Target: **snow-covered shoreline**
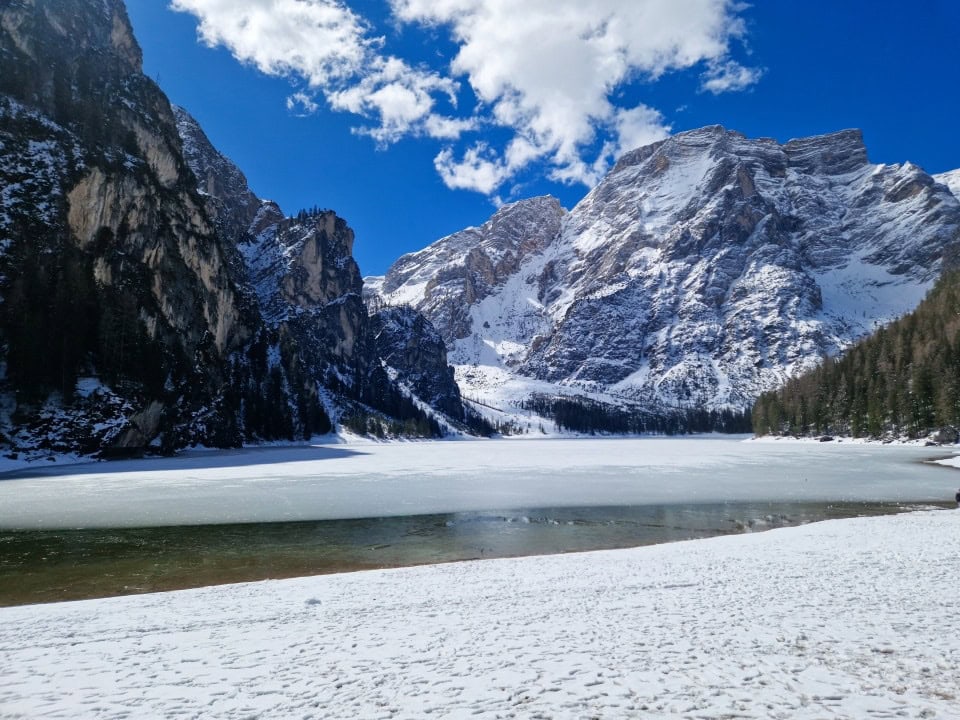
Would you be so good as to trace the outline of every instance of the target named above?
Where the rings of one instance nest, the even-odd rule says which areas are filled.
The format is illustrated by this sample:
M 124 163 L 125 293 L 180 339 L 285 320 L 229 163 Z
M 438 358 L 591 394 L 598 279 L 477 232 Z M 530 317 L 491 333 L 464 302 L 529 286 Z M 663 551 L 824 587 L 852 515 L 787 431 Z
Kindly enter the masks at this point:
M 928 437 L 915 438 L 911 439 L 907 437 L 879 439 L 871 437 L 855 437 L 847 435 L 829 436 L 760 435 L 746 438 L 746 442 L 769 443 L 827 443 L 880 446 L 889 447 L 907 446 L 914 447 L 939 447 L 948 452 L 960 453 L 960 444 L 935 442 Z
M 674 716 L 768 718 L 954 717 L 960 692 L 960 636 L 957 632 L 956 590 L 960 564 L 960 511 L 931 511 L 900 515 L 833 521 L 761 533 L 617 551 L 452 564 L 207 588 L 198 590 L 0 610 L 0 717 L 362 717 L 366 718 L 481 717 L 621 718 Z
M 149 456 L 124 460 L 102 460 L 95 457 L 72 454 L 37 452 L 13 456 L 0 456 L 0 479 L 38 473 L 67 473 L 72 469 L 100 465 L 116 466 L 132 464 L 145 466 L 150 463 L 163 463 L 173 460 L 203 456 L 214 458 L 237 455 L 301 450 L 320 447 L 363 447 L 399 444 L 425 444 L 443 442 L 484 443 L 501 441 L 514 442 L 553 440 L 577 441 L 614 440 L 715 440 L 765 444 L 770 443 L 823 443 L 819 437 L 780 436 L 718 433 L 706 433 L 672 436 L 657 434 L 589 434 L 570 431 L 508 435 L 491 439 L 465 435 L 453 435 L 439 439 L 397 438 L 380 439 L 362 436 L 345 431 L 305 440 L 279 441 L 247 444 L 240 448 L 228 449 L 198 446 L 184 449 L 171 456 Z M 883 440 L 845 436 L 834 436 L 829 442 L 839 444 L 883 446 L 940 447 L 946 452 L 960 453 L 960 444 L 930 443 L 929 438 Z M 519 423 L 518 419 L 512 416 L 512 420 Z

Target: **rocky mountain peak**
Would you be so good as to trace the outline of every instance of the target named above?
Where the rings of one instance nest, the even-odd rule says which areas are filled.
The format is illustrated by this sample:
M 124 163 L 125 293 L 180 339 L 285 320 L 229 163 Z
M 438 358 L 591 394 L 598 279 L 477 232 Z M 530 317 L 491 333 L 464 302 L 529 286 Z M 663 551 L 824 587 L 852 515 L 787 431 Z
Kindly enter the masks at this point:
M 279 248 L 287 263 L 287 270 L 281 285 L 283 295 L 289 303 L 306 308 L 329 303 L 348 294 L 360 297 L 362 292 L 362 279 L 357 265 L 352 255 L 354 233 L 344 220 L 330 210 L 315 214 L 285 221 L 278 226 L 276 238 Z
M 198 124 L 185 110 L 175 109 L 186 156 L 217 225 L 233 240 L 240 260 L 237 275 L 262 322 L 261 330 L 289 386 L 307 385 L 313 393 L 319 386 L 354 431 L 381 433 L 380 423 L 367 424 L 361 417 L 372 407 L 390 416 L 388 425 L 403 433 L 438 432 L 434 422 L 404 393 L 412 394 L 459 426 L 468 421 L 441 338 L 422 314 L 408 308 L 401 312 L 368 313 L 363 301 L 363 281 L 353 255 L 354 233 L 345 220 L 330 210 L 303 210 L 287 218 L 276 203 L 255 198 L 242 172 L 214 147 Z M 354 401 L 361 401 L 367 409 L 358 408 Z
M 41 71 L 46 82 L 35 83 L 28 101 L 52 110 L 60 87 L 53 82 L 58 63 L 52 61 L 67 54 L 77 60 L 97 55 L 111 58 L 120 72 L 127 75 L 142 73 L 142 52 L 133 34 L 124 3 L 120 0 L 60 0 L 53 2 L 42 0 L 20 0 L 4 4 L 0 26 L 10 44 Z M 86 62 L 79 62 L 74 70 L 85 71 Z M 9 66 L 5 62 L 5 73 Z
M 249 188 L 246 177 L 233 162 L 216 150 L 199 124 L 186 110 L 178 106 L 172 106 L 178 132 L 183 144 L 184 157 L 197 178 L 199 191 L 208 198 L 211 214 L 228 240 L 234 243 L 242 241 L 250 229 L 261 210 L 262 202 Z
M 558 237 L 562 220 L 566 213 L 557 199 L 551 196 L 543 196 L 504 205 L 484 225 L 470 228 L 443 238 L 421 251 L 401 257 L 390 269 L 384 278 L 367 278 L 370 292 L 378 294 L 386 305 L 415 304 L 422 309 L 429 305 L 431 318 L 448 344 L 469 335 L 472 325 L 469 315 L 469 306 L 490 297 L 511 277 L 516 274 L 528 258 L 542 254 Z
M 490 282 L 479 265 L 466 260 L 487 246 L 491 224 L 457 233 L 402 259 L 388 272 L 380 290 L 386 302 L 401 300 L 422 309 L 448 342 L 461 384 L 468 394 L 502 393 L 504 401 L 515 401 L 535 387 L 557 393 L 584 392 L 601 401 L 665 408 L 738 407 L 829 353 L 836 353 L 873 328 L 915 307 L 960 245 L 960 202 L 916 165 L 871 165 L 860 131 L 850 130 L 781 143 L 769 138 L 751 139 L 717 125 L 682 133 L 625 154 L 610 173 L 576 207 L 547 224 L 528 217 L 524 232 L 557 234 L 547 241 L 531 239 L 532 250 Z
M 541 196 L 504 205 L 480 227 L 472 227 L 441 239 L 423 250 L 402 256 L 390 269 L 384 280 L 384 291 L 388 293 L 410 281 L 416 282 L 419 273 L 434 263 L 451 264 L 461 258 L 466 265 L 470 260 L 461 257 L 466 253 L 475 252 L 475 260 L 484 257 L 491 273 L 495 273 L 497 267 L 505 264 L 511 266 L 528 254 L 541 249 L 552 240 L 558 227 L 557 222 L 565 212 L 558 200 L 551 196 Z M 531 227 L 543 228 L 542 232 L 530 233 Z M 492 274 L 487 281 L 496 281 Z
M 838 175 L 855 171 L 862 168 L 868 164 L 867 150 L 863 138 L 862 131 L 855 129 L 849 129 L 828 134 L 806 138 L 789 140 L 782 148 L 789 161 L 789 165 L 801 172 L 828 175 Z

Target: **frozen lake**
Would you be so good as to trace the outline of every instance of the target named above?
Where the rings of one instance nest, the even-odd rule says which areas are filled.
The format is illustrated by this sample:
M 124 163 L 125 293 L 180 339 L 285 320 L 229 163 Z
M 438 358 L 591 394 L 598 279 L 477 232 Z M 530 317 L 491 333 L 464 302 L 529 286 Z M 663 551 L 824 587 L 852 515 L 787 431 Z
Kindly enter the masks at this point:
M 822 519 L 896 512 L 912 505 L 948 502 L 960 477 L 956 470 L 923 462 L 949 454 L 933 448 L 683 438 L 679 439 L 523 440 L 332 444 L 293 448 L 191 453 L 175 458 L 47 468 L 0 480 L 0 606 L 166 590 L 242 581 L 484 558 L 547 554 L 629 547 L 802 524 Z
M 129 461 L 37 470 L 0 480 L 0 529 L 118 528 L 305 521 L 473 512 L 524 508 L 630 506 L 761 502 L 941 502 L 950 500 L 960 480 L 956 470 L 922 462 L 955 454 L 942 448 L 831 443 L 752 441 L 725 438 L 627 439 L 617 438 L 323 444 L 305 447 L 190 453 L 176 458 Z

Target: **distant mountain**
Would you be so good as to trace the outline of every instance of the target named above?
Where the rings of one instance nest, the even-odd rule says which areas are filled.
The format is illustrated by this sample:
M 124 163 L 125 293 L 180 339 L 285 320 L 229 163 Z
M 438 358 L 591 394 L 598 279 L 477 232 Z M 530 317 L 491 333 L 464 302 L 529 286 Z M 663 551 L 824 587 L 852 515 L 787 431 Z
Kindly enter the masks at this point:
M 242 173 L 210 144 L 199 125 L 182 110 L 174 110 L 158 87 L 142 73 L 141 55 L 121 0 L 21 0 L 0 5 L 0 445 L 15 453 L 49 451 L 114 454 L 173 449 L 195 443 L 224 446 L 249 441 L 304 437 L 329 431 L 334 422 L 348 417 L 366 429 L 433 435 L 442 432 L 434 413 L 384 367 L 363 299 L 361 275 L 352 256 L 353 232 L 334 212 L 314 210 L 287 219 L 276 205 L 259 199 L 250 190 Z M 422 358 L 439 366 L 419 370 L 449 379 L 447 364 L 429 353 Z M 452 380 L 436 392 L 460 399 Z
M 424 312 L 445 338 L 464 394 L 494 403 L 518 403 L 535 394 L 585 395 L 603 403 L 665 412 L 747 407 L 758 395 L 843 349 L 875 328 L 916 307 L 947 262 L 953 262 L 960 239 L 960 202 L 916 165 L 871 165 L 860 132 L 853 130 L 781 143 L 768 139 L 753 139 L 716 126 L 683 133 L 624 155 L 609 175 L 567 214 L 553 198 L 525 200 L 501 208 L 486 224 L 443 238 L 423 250 L 400 258 L 382 278 L 367 278 L 368 289 L 388 305 L 406 303 Z

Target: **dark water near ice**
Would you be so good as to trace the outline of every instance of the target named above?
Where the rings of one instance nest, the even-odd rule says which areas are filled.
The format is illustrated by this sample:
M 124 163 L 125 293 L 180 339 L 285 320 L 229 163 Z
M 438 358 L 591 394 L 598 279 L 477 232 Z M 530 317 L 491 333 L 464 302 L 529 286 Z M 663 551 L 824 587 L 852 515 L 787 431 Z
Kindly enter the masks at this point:
M 441 562 L 622 548 L 796 525 L 826 519 L 901 512 L 916 507 L 905 503 L 746 503 L 528 509 L 504 512 L 478 512 L 349 520 L 123 529 L 0 532 L 0 606 L 100 597 L 364 569 L 406 566 Z

